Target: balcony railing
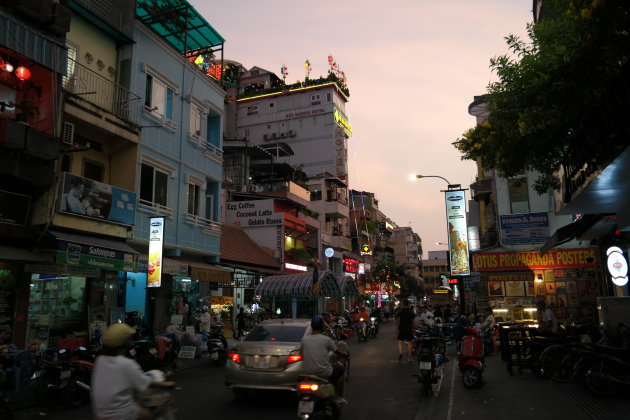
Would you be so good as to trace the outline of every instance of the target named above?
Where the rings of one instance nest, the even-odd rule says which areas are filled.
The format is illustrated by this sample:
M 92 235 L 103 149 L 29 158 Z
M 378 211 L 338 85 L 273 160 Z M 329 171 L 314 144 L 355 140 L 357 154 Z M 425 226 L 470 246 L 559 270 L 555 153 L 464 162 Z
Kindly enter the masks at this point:
M 197 134 L 189 133 L 189 137 L 190 141 L 198 147 L 204 149 L 207 157 L 216 159 L 222 162 L 223 156 L 223 151 L 221 148 L 214 145 L 201 137 Z
M 221 224 L 218 222 L 195 215 L 191 214 L 185 214 L 183 218 L 184 222 L 194 227 L 202 228 L 202 232 L 206 234 L 217 235 L 221 235 Z
M 123 87 L 101 76 L 88 68 L 69 58 L 68 60 L 67 75 L 63 77 L 63 89 L 68 92 L 79 97 L 108 112 L 137 125 L 141 102 L 141 98 Z

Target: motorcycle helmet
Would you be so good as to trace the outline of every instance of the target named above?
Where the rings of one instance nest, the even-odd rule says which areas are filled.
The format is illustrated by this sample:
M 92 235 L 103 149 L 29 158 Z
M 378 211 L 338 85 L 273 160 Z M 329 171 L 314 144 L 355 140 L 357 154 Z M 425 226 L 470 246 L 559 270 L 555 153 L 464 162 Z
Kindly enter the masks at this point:
M 202 306 L 202 310 L 207 311 L 209 310 L 207 309 L 209 309 L 207 305 L 203 305 L 205 306 Z
M 322 331 L 324 326 L 324 321 L 322 317 L 318 315 L 317 315 L 312 318 L 311 324 L 311 328 L 316 331 Z
M 104 334 L 103 339 L 103 345 L 110 348 L 115 348 L 124 346 L 131 337 L 136 333 L 136 329 L 131 327 L 124 323 L 115 323 L 108 327 Z

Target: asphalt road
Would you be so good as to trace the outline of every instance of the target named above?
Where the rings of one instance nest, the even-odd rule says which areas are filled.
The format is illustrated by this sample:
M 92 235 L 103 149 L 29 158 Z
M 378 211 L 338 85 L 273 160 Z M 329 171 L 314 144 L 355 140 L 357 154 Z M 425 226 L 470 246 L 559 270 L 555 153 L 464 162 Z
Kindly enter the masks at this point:
M 398 362 L 394 321 L 382 325 L 379 337 L 364 343 L 358 343 L 355 338 L 349 340 L 351 355 L 351 373 L 346 389 L 346 397 L 349 402 L 342 410 L 341 419 L 356 420 L 384 419 L 391 420 L 456 420 L 477 419 L 508 420 L 533 419 L 540 420 L 564 418 L 583 419 L 627 419 L 630 412 L 630 403 L 622 396 L 611 399 L 598 399 L 589 395 L 577 384 L 555 384 L 528 372 L 508 374 L 505 365 L 497 354 L 488 357 L 483 386 L 478 389 L 465 389 L 461 375 L 457 369 L 452 347 L 448 352 L 453 356 L 444 366 L 444 378 L 437 396 L 422 397 L 414 375 L 414 365 L 406 362 Z M 270 420 L 295 419 L 297 404 L 295 394 L 288 392 L 253 392 L 247 401 L 237 403 L 223 383 L 223 368 L 210 367 L 203 361 L 194 368 L 180 371 L 176 374 L 177 388 L 173 393 L 178 419 L 218 418 Z M 19 411 L 15 419 L 80 420 L 94 419 L 88 405 L 77 409 L 57 408 L 33 408 Z

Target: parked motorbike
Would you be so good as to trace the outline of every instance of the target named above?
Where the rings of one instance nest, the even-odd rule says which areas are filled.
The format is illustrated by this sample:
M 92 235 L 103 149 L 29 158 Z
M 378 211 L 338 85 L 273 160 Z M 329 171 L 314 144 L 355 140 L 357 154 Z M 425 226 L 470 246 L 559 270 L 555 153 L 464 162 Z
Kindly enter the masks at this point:
M 297 393 L 299 400 L 297 413 L 299 419 L 320 419 L 333 420 L 338 418 L 340 414 L 340 406 L 335 400 L 335 391 L 334 386 L 325 379 L 314 376 L 301 376 L 300 381 L 297 387 Z
M 427 329 L 416 329 L 414 336 L 414 344 L 415 358 L 419 371 L 419 372 L 416 376 L 421 389 L 421 394 L 427 396 L 431 394 L 433 385 L 438 382 L 439 377 L 436 373 L 437 362 L 433 350 L 433 337 Z
M 458 358 L 458 368 L 463 374 L 463 383 L 467 388 L 471 388 L 479 386 L 482 380 L 482 374 L 485 368 L 485 355 L 484 342 L 482 336 L 483 332 L 475 328 L 465 327 L 466 334 L 461 340 L 461 347 Z
M 211 360 L 211 364 L 214 366 L 221 366 L 225 364 L 227 360 L 227 341 L 224 336 L 222 330 L 222 326 L 214 323 L 211 327 L 211 332 L 208 334 L 206 333 L 202 340 L 206 339 L 207 347 Z
M 38 400 L 42 405 L 49 406 L 61 403 L 66 403 L 72 406 L 77 407 L 89 401 L 91 377 L 94 366 L 91 362 L 83 360 L 70 360 L 69 351 L 65 349 L 58 349 L 52 358 L 41 357 L 37 362 L 33 376 L 37 381 L 36 395 Z

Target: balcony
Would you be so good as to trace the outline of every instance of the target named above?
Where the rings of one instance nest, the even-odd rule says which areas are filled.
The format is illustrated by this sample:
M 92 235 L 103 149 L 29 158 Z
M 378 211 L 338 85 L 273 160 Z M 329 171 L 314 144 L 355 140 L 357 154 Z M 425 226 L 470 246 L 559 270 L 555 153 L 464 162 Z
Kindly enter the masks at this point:
M 204 155 L 209 158 L 214 160 L 220 163 L 223 162 L 223 150 L 204 139 L 199 135 L 195 133 L 189 133 L 189 139 L 195 146 L 204 150 Z
M 191 226 L 201 229 L 204 234 L 215 236 L 220 236 L 221 232 L 221 224 L 215 221 L 201 217 L 196 215 L 188 214 L 184 214 L 183 219 L 185 223 Z
M 79 108 L 83 108 L 80 103 L 84 101 L 96 107 L 96 110 L 89 110 L 90 114 L 94 114 L 99 115 L 98 110 L 103 110 L 125 121 L 137 126 L 141 105 L 141 98 L 123 87 L 103 77 L 86 67 L 71 59 L 68 59 L 67 72 L 62 81 L 62 86 L 67 95 L 67 99 L 71 100 L 77 104 Z M 105 119 L 102 115 L 101 118 Z
M 334 218 L 345 218 L 349 217 L 349 209 L 347 201 L 334 199 L 329 197 L 331 199 L 326 200 L 325 207 L 325 214 Z
M 250 186 L 251 191 L 264 194 L 266 195 L 282 197 L 286 198 L 305 207 L 307 206 L 310 201 L 310 194 L 306 189 L 290 181 L 277 181 L 275 182 L 267 182 L 255 184 Z
M 352 251 L 352 243 L 350 238 L 342 236 L 333 235 L 327 232 L 322 232 L 322 245 L 325 247 L 330 247 L 339 249 L 343 249 L 348 251 Z
M 0 119 L 0 148 L 16 151 L 20 151 L 27 155 L 45 160 L 56 160 L 59 154 L 60 145 L 58 141 L 55 141 L 51 135 L 36 129 L 27 124 L 22 123 L 7 119 Z

